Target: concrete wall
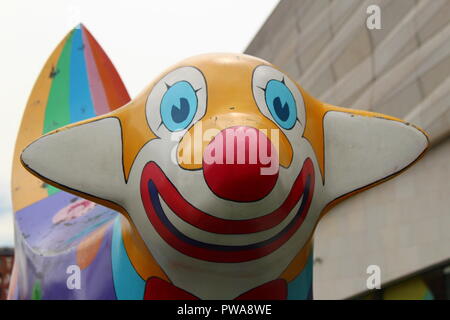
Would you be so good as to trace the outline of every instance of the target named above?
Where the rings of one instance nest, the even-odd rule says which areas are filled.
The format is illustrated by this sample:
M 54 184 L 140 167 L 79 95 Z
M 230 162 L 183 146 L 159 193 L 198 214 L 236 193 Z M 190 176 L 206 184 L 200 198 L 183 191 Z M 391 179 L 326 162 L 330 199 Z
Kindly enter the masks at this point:
M 315 298 L 345 298 L 366 290 L 366 267 L 372 263 L 381 266 L 383 283 L 388 282 L 450 258 L 450 38 L 450 0 L 282 0 L 247 48 L 246 53 L 263 58 L 279 66 L 308 91 L 323 101 L 336 105 L 380 112 L 405 119 L 424 128 L 430 135 L 433 147 L 423 160 L 399 177 L 347 201 L 335 208 L 320 224 L 316 233 L 315 291 Z M 367 7 L 375 3 L 381 7 L 381 30 L 370 30 L 366 28 Z

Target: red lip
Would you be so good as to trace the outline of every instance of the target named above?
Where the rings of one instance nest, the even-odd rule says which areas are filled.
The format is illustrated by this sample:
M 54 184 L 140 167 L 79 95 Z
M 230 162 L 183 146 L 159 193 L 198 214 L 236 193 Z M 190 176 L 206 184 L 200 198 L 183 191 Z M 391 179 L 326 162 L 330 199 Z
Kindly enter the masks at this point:
M 189 256 L 204 260 L 219 262 L 240 262 L 259 258 L 272 252 L 278 248 L 288 240 L 302 224 L 308 212 L 314 190 L 314 168 L 311 160 L 307 158 L 289 193 L 281 206 L 272 212 L 261 217 L 243 220 L 232 220 L 215 217 L 198 209 L 184 199 L 180 193 L 155 162 L 149 162 L 143 169 L 140 186 L 141 196 L 148 218 L 162 238 L 177 250 Z M 293 209 L 303 195 L 301 206 L 296 215 L 286 227 L 270 239 L 250 245 L 240 246 L 226 246 L 204 243 L 190 238 L 183 234 L 172 225 L 161 208 L 159 200 L 159 194 L 176 215 L 191 225 L 208 232 L 222 234 L 246 234 L 258 232 L 270 229 L 282 222 Z

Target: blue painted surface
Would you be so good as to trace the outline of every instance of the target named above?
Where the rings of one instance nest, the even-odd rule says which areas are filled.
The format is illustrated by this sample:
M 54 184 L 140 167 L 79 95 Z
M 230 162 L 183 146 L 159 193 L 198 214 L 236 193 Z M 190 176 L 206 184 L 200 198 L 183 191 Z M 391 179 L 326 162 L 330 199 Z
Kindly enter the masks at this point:
M 267 107 L 277 123 L 284 129 L 290 129 L 294 126 L 297 119 L 297 108 L 296 103 L 291 91 L 282 81 L 274 80 L 270 80 L 267 85 L 265 89 L 265 96 Z
M 72 42 L 72 47 L 70 67 L 71 70 L 70 75 L 70 115 L 72 123 L 90 118 L 96 116 L 89 87 L 88 77 L 84 52 L 84 44 L 82 38 L 82 32 L 79 28 L 74 31 Z
M 309 256 L 307 263 L 305 267 L 298 277 L 289 283 L 288 284 L 288 300 L 307 300 L 312 299 L 312 289 L 313 267 L 313 252 L 312 250 Z
M 130 261 L 125 249 L 122 237 L 120 217 L 117 217 L 114 225 L 112 241 L 112 266 L 114 283 L 117 299 L 122 300 L 142 300 L 144 295 L 145 287 L 145 282 L 136 271 Z
M 186 81 L 180 81 L 171 86 L 164 95 L 162 99 L 160 108 L 161 112 L 161 117 L 164 124 L 170 131 L 177 131 L 185 129 L 190 124 L 196 113 L 198 105 L 197 96 L 195 91 L 191 84 Z

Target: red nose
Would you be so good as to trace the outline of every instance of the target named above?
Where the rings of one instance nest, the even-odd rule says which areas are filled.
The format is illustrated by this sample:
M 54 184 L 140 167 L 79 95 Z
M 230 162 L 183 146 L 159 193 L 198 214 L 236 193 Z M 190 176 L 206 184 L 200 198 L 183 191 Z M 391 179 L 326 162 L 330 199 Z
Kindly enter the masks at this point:
M 238 126 L 225 129 L 218 133 L 204 151 L 203 158 L 203 172 L 205 180 L 212 191 L 218 196 L 225 199 L 242 202 L 247 202 L 259 200 L 266 196 L 273 188 L 277 181 L 279 169 L 278 155 L 274 146 L 265 134 L 255 128 Z

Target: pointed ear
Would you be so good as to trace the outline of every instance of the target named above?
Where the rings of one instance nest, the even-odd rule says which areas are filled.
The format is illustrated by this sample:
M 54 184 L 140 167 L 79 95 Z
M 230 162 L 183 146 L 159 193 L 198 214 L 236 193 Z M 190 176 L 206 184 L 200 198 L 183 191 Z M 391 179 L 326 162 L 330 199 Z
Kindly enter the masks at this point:
M 122 162 L 122 134 L 120 122 L 117 118 L 107 117 L 69 126 L 56 131 L 42 137 L 32 143 L 22 152 L 21 159 L 23 164 L 30 172 L 52 185 L 69 192 L 78 194 L 94 201 L 104 204 L 102 199 L 116 204 L 121 197 L 120 195 L 125 185 Z
M 428 146 L 428 139 L 424 132 L 406 122 L 394 118 L 373 113 L 333 107 L 325 115 L 323 122 L 324 127 L 325 185 L 329 201 L 350 195 L 355 192 L 361 191 L 370 186 L 388 179 L 405 169 L 421 157 Z

